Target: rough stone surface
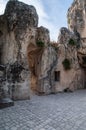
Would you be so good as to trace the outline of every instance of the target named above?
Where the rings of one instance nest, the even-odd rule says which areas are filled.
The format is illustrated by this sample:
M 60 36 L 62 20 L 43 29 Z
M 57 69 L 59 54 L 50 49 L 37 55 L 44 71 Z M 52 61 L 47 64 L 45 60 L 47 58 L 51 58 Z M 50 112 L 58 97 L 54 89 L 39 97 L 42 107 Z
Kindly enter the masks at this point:
M 38 16 L 36 11 L 34 7 L 23 3 L 16 0 L 11 0 L 7 3 L 4 15 L 0 15 L 0 98 L 4 98 L 9 97 L 15 99 L 13 100 L 22 99 L 28 99 L 30 95 L 30 88 L 34 93 L 39 94 L 47 94 L 54 93 L 60 91 L 74 91 L 75 89 L 84 88 L 85 86 L 86 78 L 85 80 L 86 72 L 86 37 L 86 10 L 85 5 L 86 7 L 86 1 L 84 0 L 74 0 L 73 4 L 71 6 L 68 11 L 68 25 L 69 29 L 65 28 L 66 27 L 61 28 L 60 33 L 58 39 L 58 45 L 55 44 L 51 45 L 49 34 L 49 30 L 47 28 L 43 27 L 38 27 Z M 64 65 L 63 67 L 63 62 L 66 58 L 70 65 L 69 70 L 65 70 Z
M 86 36 L 86 0 L 74 0 L 73 4 L 71 6 L 68 11 L 68 23 L 69 29 L 73 30 L 72 31 L 76 30 L 80 33 L 82 38 L 85 38 Z
M 19 2 L 16 0 L 17 1 L 13 0 L 15 1 L 11 1 L 7 3 L 5 11 L 5 16 L 7 20 L 8 27 L 8 31 L 11 31 L 15 29 L 15 31 L 19 31 L 20 33 L 20 30 L 23 31 L 29 27 L 37 27 L 38 23 L 38 16 L 36 12 L 36 10 L 33 6 L 25 4 L 26 3 Z
M 68 11 L 68 26 L 70 30 L 75 32 L 75 31 L 79 32 L 81 43 L 81 47 L 78 52 L 78 56 L 80 65 L 83 67 L 85 67 L 86 65 L 85 66 L 86 63 L 84 61 L 86 60 L 83 61 L 83 56 L 85 60 L 86 54 L 85 52 L 86 50 L 86 0 L 74 0 L 73 4 L 71 6 Z
M 59 91 L 74 91 L 75 89 L 84 88 L 85 84 L 85 73 L 80 66 L 77 55 L 77 51 L 79 50 L 80 46 L 80 41 L 76 40 L 78 39 L 76 34 L 73 32 L 72 32 L 66 28 L 61 28 L 60 33 L 58 39 L 59 46 L 58 49 L 58 60 L 57 69 L 55 70 L 60 71 L 60 81 L 58 82 L 56 82 L 56 90 Z M 69 70 L 65 70 L 63 65 L 63 61 L 66 59 L 68 59 L 70 63 L 70 68 Z M 72 39 L 75 43 L 75 45 L 73 45 L 69 44 L 70 39 Z
M 57 60 L 57 55 L 55 50 L 52 46 L 48 45 L 50 44 L 50 40 L 49 31 L 47 28 L 43 27 L 38 27 L 38 16 L 34 7 L 23 3 L 16 0 L 12 1 L 10 1 L 7 3 L 4 15 L 0 16 L 0 43 L 0 54 L 1 52 L 0 59 L 0 64 L 4 66 L 5 66 L 5 72 L 2 70 L 0 70 L 1 79 L 2 79 L 3 75 L 4 75 L 3 81 L 1 80 L 0 92 L 1 93 L 0 97 L 9 97 L 15 99 L 13 100 L 21 99 L 25 99 L 29 98 L 30 92 L 30 88 L 38 93 L 43 93 L 47 94 L 52 92 L 52 88 L 54 83 L 54 80 L 51 81 L 51 77 L 53 77 L 53 73 Z M 42 47 L 37 46 L 38 41 L 44 42 L 44 46 Z
M 85 80 L 86 72 L 85 67 L 86 69 L 86 0 L 74 0 L 74 1 L 71 6 L 68 10 L 68 16 L 67 14 L 68 22 L 68 29 L 64 27 L 60 29 L 60 33 L 58 39 L 58 53 L 57 51 L 58 57 L 58 62 L 56 70 L 60 72 L 60 81 L 58 82 L 56 82 L 56 90 L 59 91 L 74 91 L 75 89 L 84 88 L 85 86 L 86 81 Z M 63 64 L 64 59 L 68 59 L 70 63 L 70 68 L 69 70 L 65 70 Z M 68 43 L 70 43 L 70 39 L 75 42 L 75 45 L 71 44 Z
M 57 54 L 54 48 L 50 46 L 46 48 L 45 48 L 43 53 L 42 56 L 40 64 L 40 68 L 39 66 L 40 70 L 40 73 L 38 75 L 38 89 L 39 93 L 49 94 L 50 93 L 55 92 L 55 86 L 54 88 L 55 84 L 54 77 L 54 73 L 57 63 Z
M 38 79 L 38 75 L 40 71 L 39 72 L 40 68 L 39 69 L 41 59 L 44 49 L 44 47 L 37 47 L 36 45 L 32 44 L 31 44 L 29 45 L 27 51 L 28 49 L 28 58 L 29 66 L 31 73 L 31 87 L 32 91 L 37 92 L 38 82 L 37 83 Z
M 45 46 L 48 46 L 49 42 L 50 44 L 50 39 L 49 30 L 46 28 L 42 26 L 40 27 L 38 27 L 37 30 L 36 39 L 37 41 L 41 41 L 44 42 Z
M 36 96 L 34 97 L 30 100 L 23 101 L 19 101 L 15 102 L 15 106 L 1 110 L 0 111 L 0 130 L 86 130 L 86 90 L 82 90 L 84 91 L 76 91 L 73 93 L 59 93 L 55 95 L 40 96 Z
M 53 79 L 54 75 L 53 72 L 54 72 L 56 64 L 57 64 L 57 54 L 54 48 L 50 45 L 49 46 L 50 42 L 49 33 L 48 29 L 47 29 L 43 27 L 38 27 L 40 28 L 37 28 L 36 38 L 36 42 L 41 41 L 45 44 L 44 45 L 43 47 L 39 47 L 35 44 L 34 46 L 34 44 L 30 44 L 28 47 L 28 59 L 31 72 L 31 85 L 32 89 L 36 91 L 39 94 L 48 94 L 53 92 L 51 91 L 55 91 L 54 88 L 54 77 Z
M 3 16 L 0 16 L 0 47 L 2 51 L 0 51 L 1 55 L 0 56 L 0 64 L 6 66 L 5 79 L 4 81 L 0 81 L 2 82 L 1 86 L 3 87 L 0 87 L 6 90 L 2 90 L 8 95 L 5 94 L 6 97 L 7 95 L 16 100 L 19 99 L 28 99 L 30 95 L 29 86 L 30 88 L 30 72 L 28 64 L 27 49 L 28 45 L 34 40 L 34 35 L 36 31 L 35 31 L 38 24 L 38 16 L 34 7 L 29 5 L 27 5 L 21 2 L 19 2 L 16 0 L 14 1 L 9 1 L 6 6 L 5 12 Z M 1 70 L 1 73 L 3 73 L 3 70 Z

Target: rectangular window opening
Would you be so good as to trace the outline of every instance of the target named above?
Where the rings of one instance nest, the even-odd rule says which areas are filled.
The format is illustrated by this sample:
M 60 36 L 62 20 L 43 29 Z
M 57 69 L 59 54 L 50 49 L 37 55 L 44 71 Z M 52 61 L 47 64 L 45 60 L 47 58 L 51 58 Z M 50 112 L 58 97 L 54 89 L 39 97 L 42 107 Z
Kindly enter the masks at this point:
M 56 81 L 60 81 L 60 71 L 55 71 L 54 74 L 54 80 Z

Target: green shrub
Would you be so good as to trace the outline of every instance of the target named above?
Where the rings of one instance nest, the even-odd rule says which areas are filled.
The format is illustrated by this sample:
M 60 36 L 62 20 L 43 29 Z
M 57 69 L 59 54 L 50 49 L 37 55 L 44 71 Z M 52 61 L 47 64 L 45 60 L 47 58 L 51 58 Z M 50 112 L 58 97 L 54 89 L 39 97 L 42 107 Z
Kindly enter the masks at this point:
M 37 41 L 36 43 L 38 47 L 44 47 L 44 42 L 40 41 Z
M 70 68 L 71 65 L 69 59 L 64 59 L 64 61 L 62 63 L 65 70 L 69 70 L 71 67 Z
M 73 45 L 72 46 L 76 45 L 76 41 L 75 41 L 71 38 L 70 37 L 69 44 L 69 45 Z

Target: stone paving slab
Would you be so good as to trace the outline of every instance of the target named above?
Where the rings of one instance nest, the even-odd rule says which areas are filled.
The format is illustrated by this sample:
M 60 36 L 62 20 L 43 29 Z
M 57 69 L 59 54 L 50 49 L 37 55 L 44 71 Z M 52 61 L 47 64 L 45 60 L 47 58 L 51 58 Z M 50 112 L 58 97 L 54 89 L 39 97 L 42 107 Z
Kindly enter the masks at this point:
M 16 101 L 14 106 L 0 110 L 0 130 L 86 130 L 86 90 L 80 90 L 72 93 L 59 93 L 55 95 L 41 96 L 33 96 L 31 100 L 17 101 Z

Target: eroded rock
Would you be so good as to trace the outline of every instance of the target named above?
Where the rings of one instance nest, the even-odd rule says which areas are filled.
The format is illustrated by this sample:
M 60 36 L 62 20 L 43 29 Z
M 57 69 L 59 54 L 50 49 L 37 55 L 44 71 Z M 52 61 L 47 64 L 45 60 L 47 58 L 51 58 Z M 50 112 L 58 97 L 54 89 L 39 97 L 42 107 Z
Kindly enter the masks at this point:
M 30 90 L 29 92 L 30 87 L 29 82 L 30 84 L 30 72 L 28 63 L 27 52 L 27 48 L 30 43 L 30 42 L 34 42 L 34 37 L 38 23 L 38 16 L 34 7 L 23 3 L 16 0 L 12 1 L 10 1 L 7 3 L 4 15 L 0 16 L 0 47 L 2 51 L 0 51 L 1 52 L 0 59 L 1 59 L 0 63 L 4 65 L 6 65 L 6 81 L 4 81 L 2 85 L 1 85 L 4 91 L 4 88 L 6 88 L 6 93 L 8 93 L 8 96 L 6 97 L 10 97 L 14 99 L 14 100 L 21 99 L 29 99 L 30 95 Z M 32 36 L 32 40 L 31 38 Z
M 6 66 L 5 81 L 4 80 L 1 86 L 3 92 L 4 92 L 3 97 L 9 97 L 15 99 L 13 100 L 22 99 L 28 99 L 30 95 L 30 90 L 28 90 L 34 86 L 34 89 L 37 93 L 42 92 L 46 94 L 52 92 L 53 81 L 51 81 L 51 77 L 55 67 L 57 61 L 56 52 L 54 48 L 49 45 L 50 43 L 49 30 L 44 27 L 38 27 L 38 16 L 36 11 L 34 7 L 23 3 L 16 0 L 12 0 L 14 1 L 10 1 L 7 3 L 4 15 L 0 16 L 0 42 L 1 54 L 0 59 L 1 59 L 0 63 Z M 1 72 L 1 76 L 2 74 L 4 72 Z M 41 78 L 41 83 L 40 81 Z
M 60 72 L 60 81 L 56 83 L 56 90 L 59 91 L 63 91 L 67 90 L 69 91 L 73 91 L 77 89 L 84 88 L 85 79 L 84 78 L 84 72 L 81 68 L 78 60 L 77 53 L 80 48 L 81 44 L 81 41 L 78 36 L 75 32 L 71 32 L 69 29 L 65 28 L 61 28 L 60 31 L 60 33 L 58 39 L 59 46 L 58 49 L 58 61 L 57 68 L 57 72 Z
M 57 54 L 55 50 L 50 44 L 50 40 L 49 33 L 48 29 L 47 29 L 43 27 L 38 27 L 40 28 L 37 28 L 36 38 L 36 42 L 38 42 L 38 41 L 42 44 L 44 45 L 41 46 L 39 46 L 36 44 L 37 45 L 31 44 L 28 46 L 28 59 L 31 72 L 31 81 L 32 89 L 38 94 L 48 94 L 54 92 L 55 92 L 54 85 L 53 73 L 56 65 L 57 63 Z
M 86 19 L 85 21 L 86 17 L 86 0 L 74 0 L 73 4 L 71 6 L 68 11 L 68 26 L 70 30 L 74 31 L 75 28 L 80 34 L 82 38 L 83 36 L 83 38 L 86 37 Z
M 60 29 L 60 33 L 58 39 L 58 45 L 56 42 L 55 46 L 50 44 L 49 30 L 47 28 L 43 27 L 38 27 L 38 16 L 36 11 L 34 7 L 23 3 L 16 0 L 12 0 L 7 3 L 7 4 L 4 15 L 0 16 L 0 99 L 3 98 L 13 98 L 14 100 L 23 99 L 29 99 L 30 95 L 30 90 L 31 88 L 33 92 L 37 94 L 46 94 L 55 93 L 59 91 L 74 91 L 75 89 L 84 88 L 85 82 L 85 73 L 84 69 L 86 66 L 86 49 L 85 26 L 86 28 L 85 21 L 86 16 L 85 13 L 86 12 L 85 7 L 86 3 L 85 0 L 82 1 L 78 0 L 74 0 L 74 1 L 71 7 L 69 8 L 68 13 L 68 23 L 69 29 L 68 29 L 64 27 Z
M 19 31 L 20 34 L 20 30 L 23 31 L 29 27 L 37 27 L 38 23 L 38 16 L 36 12 L 36 10 L 33 6 L 25 4 L 25 3 L 20 2 L 16 0 L 12 1 L 9 1 L 6 6 L 5 12 L 5 16 L 7 20 L 8 30 L 9 31 L 11 31 L 15 29 L 16 33 Z

